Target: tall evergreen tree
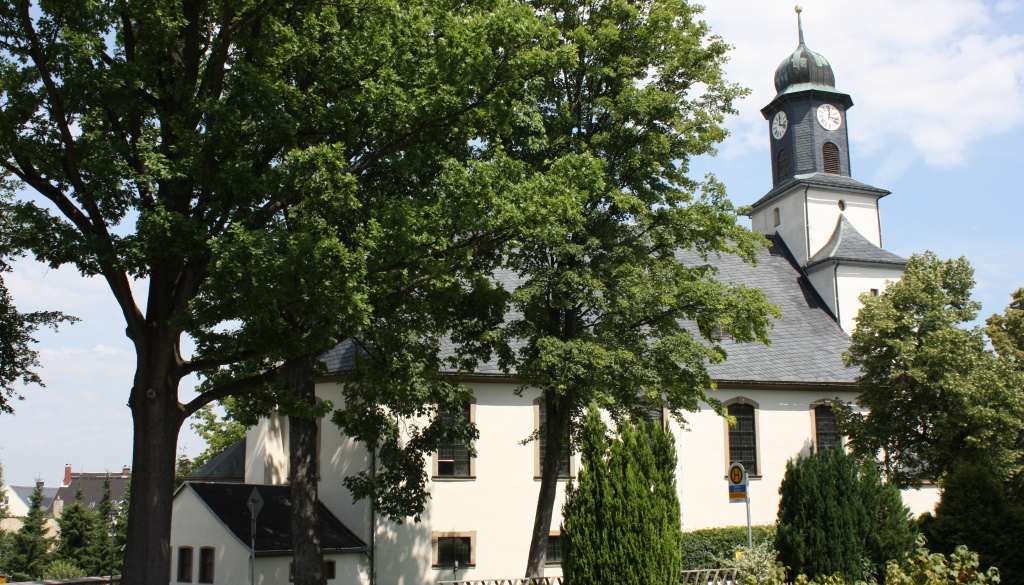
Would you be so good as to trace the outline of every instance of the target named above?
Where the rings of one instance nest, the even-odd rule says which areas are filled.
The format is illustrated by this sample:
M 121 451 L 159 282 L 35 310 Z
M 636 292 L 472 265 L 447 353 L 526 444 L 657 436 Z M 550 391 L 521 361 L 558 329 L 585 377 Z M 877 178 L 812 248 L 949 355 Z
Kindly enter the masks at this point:
M 681 520 L 674 476 L 676 458 L 672 436 L 656 426 L 649 435 L 644 427 L 627 420 L 620 422 L 618 437 L 607 447 L 604 426 L 596 409 L 590 407 L 584 429 L 585 457 L 579 488 L 571 489 L 566 505 L 563 533 L 569 545 L 564 549 L 563 573 L 568 585 L 595 583 L 611 585 L 673 585 L 678 583 L 681 567 Z
M 779 493 L 778 527 L 775 545 L 780 561 L 789 568 L 791 579 L 800 574 L 812 577 L 826 577 L 839 573 L 851 582 L 876 577 L 888 560 L 899 559 L 912 548 L 914 535 L 908 510 L 902 504 L 898 490 L 892 485 L 883 485 L 878 469 L 860 465 L 856 458 L 839 447 L 816 452 L 790 460 Z
M 8 561 L 8 569 L 14 578 L 20 580 L 41 579 L 46 566 L 50 560 L 53 539 L 49 534 L 46 514 L 42 507 L 43 494 L 41 481 L 37 483 L 30 500 L 30 505 L 28 513 L 22 526 L 13 536 L 10 557 Z
M 83 492 L 80 486 L 76 491 L 74 503 L 64 508 L 58 521 L 60 529 L 57 547 L 54 553 L 55 557 L 72 564 L 83 570 L 86 575 L 100 575 L 101 559 L 95 556 L 96 551 L 95 540 L 103 538 L 102 519 L 95 511 L 87 509 L 82 504 Z

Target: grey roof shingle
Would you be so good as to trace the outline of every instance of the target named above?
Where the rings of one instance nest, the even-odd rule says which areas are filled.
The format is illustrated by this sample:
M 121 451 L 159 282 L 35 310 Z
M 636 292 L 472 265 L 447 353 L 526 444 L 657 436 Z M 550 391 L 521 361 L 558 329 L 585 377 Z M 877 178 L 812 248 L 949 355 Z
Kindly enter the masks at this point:
M 759 257 L 756 267 L 735 256 L 727 255 L 709 260 L 717 267 L 719 281 L 751 286 L 763 290 L 769 302 L 780 307 L 784 319 L 773 319 L 773 327 L 769 332 L 771 347 L 756 343 L 738 343 L 722 340 L 728 357 L 724 363 L 708 365 L 709 375 L 718 382 L 742 382 L 805 385 L 834 384 L 853 384 L 857 370 L 845 367 L 840 355 L 849 347 L 850 339 L 841 329 L 780 240 L 769 237 L 773 244 Z M 693 252 L 682 252 L 677 255 L 685 262 L 702 262 Z
M 717 268 L 719 281 L 746 285 L 762 289 L 771 303 L 779 306 L 784 316 L 782 320 L 773 320 L 774 327 L 770 332 L 771 347 L 755 343 L 738 344 L 727 340 L 723 342 L 728 355 L 727 362 L 708 366 L 709 374 L 717 381 L 803 385 L 854 384 L 856 371 L 845 367 L 840 356 L 849 346 L 849 337 L 843 332 L 804 275 L 795 261 L 779 240 L 769 238 L 772 243 L 759 258 L 756 267 L 731 254 L 708 259 Z M 339 374 L 352 369 L 357 351 L 352 341 L 345 341 L 322 357 L 330 373 Z M 515 273 L 503 271 L 495 275 L 495 280 L 511 291 L 522 282 Z M 488 375 L 505 374 L 494 361 L 478 365 L 474 373 Z M 684 263 L 703 264 L 703 260 L 695 252 L 677 252 L 677 258 Z M 453 348 L 449 343 L 442 346 L 442 352 L 451 355 Z
M 104 492 L 104 484 L 108 476 L 110 477 L 111 501 L 120 502 L 124 500 L 124 496 L 129 484 L 129 475 L 118 472 L 109 473 L 103 472 L 83 472 L 81 473 L 73 473 L 69 485 L 59 487 L 54 499 L 59 498 L 65 508 L 75 503 L 78 490 L 82 489 L 82 505 L 86 508 L 96 510 L 102 500 Z
M 827 173 L 808 173 L 810 174 L 797 175 L 775 187 L 753 204 L 755 209 L 797 186 L 815 186 L 837 188 L 872 194 L 882 197 L 891 193 L 890 191 L 865 184 L 849 177 Z
M 244 473 L 246 442 L 246 437 L 243 438 L 187 476 L 186 480 L 210 480 L 244 482 Z
M 860 234 L 844 214 L 840 214 L 835 230 L 827 243 L 805 263 L 805 269 L 830 261 L 850 261 L 876 263 L 902 266 L 906 265 L 907 260 L 875 245 Z

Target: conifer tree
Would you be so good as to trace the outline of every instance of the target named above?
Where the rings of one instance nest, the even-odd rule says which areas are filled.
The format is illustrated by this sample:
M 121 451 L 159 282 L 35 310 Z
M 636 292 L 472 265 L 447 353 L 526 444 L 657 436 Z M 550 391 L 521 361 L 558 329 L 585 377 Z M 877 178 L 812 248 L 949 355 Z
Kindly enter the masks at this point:
M 810 577 L 827 577 L 839 573 L 850 582 L 869 579 L 884 567 L 886 561 L 899 559 L 912 548 L 914 535 L 908 510 L 903 506 L 895 486 L 882 484 L 877 468 L 862 465 L 851 455 L 839 448 L 824 450 L 790 460 L 781 486 L 776 543 L 780 562 L 789 567 L 791 579 L 802 573 Z
M 53 539 L 49 536 L 45 513 L 42 508 L 42 482 L 38 482 L 31 497 L 29 510 L 21 529 L 13 535 L 10 557 L 8 561 L 8 569 L 16 580 L 28 580 L 41 578 L 43 571 L 50 560 Z
M 74 503 L 64 509 L 58 522 L 60 529 L 58 544 L 54 556 L 59 560 L 63 560 L 81 569 L 88 575 L 100 575 L 101 559 L 95 555 L 96 551 L 95 541 L 103 537 L 101 519 L 96 512 L 82 506 L 83 492 L 80 486 L 76 491 Z
M 681 567 L 681 533 L 679 503 L 674 479 L 675 451 L 671 436 L 658 426 L 648 435 L 643 427 L 626 420 L 619 424 L 619 437 L 607 446 L 604 426 L 596 409 L 591 407 L 587 415 L 582 442 L 584 459 L 579 488 L 571 489 L 566 505 L 563 533 L 568 545 L 563 549 L 563 572 L 567 585 L 598 583 L 605 585 L 671 585 L 678 583 Z

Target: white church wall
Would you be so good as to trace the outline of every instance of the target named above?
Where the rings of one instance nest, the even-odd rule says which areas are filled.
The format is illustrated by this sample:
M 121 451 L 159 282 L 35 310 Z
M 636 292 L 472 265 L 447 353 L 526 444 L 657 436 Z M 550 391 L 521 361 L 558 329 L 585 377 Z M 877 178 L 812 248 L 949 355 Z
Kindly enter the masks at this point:
M 193 573 L 192 582 L 196 582 L 199 569 L 200 548 L 214 547 L 214 584 L 230 584 L 245 583 L 249 581 L 248 549 L 213 515 L 202 501 L 191 489 L 186 486 L 175 496 L 172 506 L 171 549 L 171 583 L 178 582 L 178 556 L 180 547 L 193 547 L 192 569 Z
M 271 417 L 262 419 L 260 423 L 247 431 L 245 471 L 245 482 L 253 484 L 283 484 L 288 482 L 288 465 L 289 455 L 287 417 L 281 416 L 275 413 Z
M 807 276 L 812 285 L 818 294 L 826 304 L 834 316 L 836 312 L 835 276 L 831 264 L 826 264 L 817 266 L 808 271 Z
M 324 554 L 325 561 L 335 561 L 335 579 L 329 579 L 327 583 L 358 584 L 369 584 L 368 564 L 363 553 L 331 554 Z M 292 560 L 291 556 L 273 556 L 256 558 L 257 585 L 282 585 L 290 582 L 290 573 Z M 247 581 L 237 581 L 237 583 L 247 583 Z
M 846 192 L 826 190 L 812 187 L 807 191 L 807 213 L 809 229 L 810 255 L 814 255 L 828 242 L 835 230 L 840 213 L 844 214 L 853 226 L 869 241 L 877 246 L 881 247 L 881 239 L 879 219 L 876 197 Z M 839 204 L 840 199 L 844 204 L 845 210 L 841 210 Z
M 856 317 L 862 305 L 859 298 L 861 294 L 870 292 L 873 288 L 880 292 L 884 290 L 888 282 L 894 282 L 900 280 L 902 273 L 902 267 L 888 267 L 870 266 L 851 263 L 840 263 L 836 275 L 837 286 L 839 293 L 839 309 L 838 318 L 841 326 L 848 334 L 852 332 L 856 325 Z
M 797 260 L 802 263 L 807 258 L 806 251 L 806 236 L 804 230 L 804 221 L 803 188 L 798 188 L 793 190 L 760 209 L 752 218 L 752 229 L 768 235 L 777 234 L 781 236 L 786 245 Z M 775 209 L 779 209 L 779 223 L 775 226 Z

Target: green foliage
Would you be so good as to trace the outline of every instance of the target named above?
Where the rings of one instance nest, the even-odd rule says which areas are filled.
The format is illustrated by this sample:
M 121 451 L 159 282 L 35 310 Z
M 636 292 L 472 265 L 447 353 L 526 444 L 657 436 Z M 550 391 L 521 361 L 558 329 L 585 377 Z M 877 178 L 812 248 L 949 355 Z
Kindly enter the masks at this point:
M 1018 371 L 1024 371 L 1024 287 L 1012 293 L 1012 301 L 1002 315 L 994 314 L 986 322 L 985 332 L 991 341 L 993 347 L 999 357 L 1012 363 Z M 1010 497 L 1018 503 L 1024 506 L 1024 469 L 1018 469 L 1013 475 L 1009 483 Z M 1021 423 L 1012 442 L 1012 449 L 1016 451 L 1024 451 L 1024 422 Z M 1011 440 L 1008 436 L 1007 441 Z
M 921 518 L 921 529 L 934 549 L 943 553 L 952 553 L 961 544 L 976 552 L 982 566 L 994 566 L 999 568 L 1003 585 L 1019 585 L 1024 583 L 1024 556 L 1020 555 L 1024 547 L 1024 506 L 1008 501 L 1005 486 L 989 469 L 979 464 L 963 463 L 941 480 L 942 495 L 933 518 L 929 513 Z
M 806 574 L 813 578 L 839 574 L 851 581 L 873 578 L 888 560 L 901 558 L 912 547 L 915 534 L 909 512 L 902 504 L 898 490 L 891 484 L 883 484 L 878 470 L 872 464 L 860 465 L 852 455 L 837 447 L 790 460 L 779 493 L 778 531 L 775 546 L 779 553 L 779 561 L 789 568 L 790 575 Z
M 781 585 L 785 583 L 787 574 L 786 567 L 776 559 L 778 555 L 771 541 L 762 541 L 754 544 L 754 548 L 750 551 L 745 544 L 736 548 L 732 557 L 722 559 L 718 566 L 723 567 L 734 567 L 739 569 L 736 581 L 743 585 Z
M 958 546 L 948 558 L 940 553 L 932 553 L 925 547 L 923 536 L 917 540 L 917 549 L 906 555 L 901 564 L 893 560 L 887 566 L 885 585 L 987 585 L 1001 583 L 1001 577 L 998 569 L 990 568 L 984 572 L 979 570 L 979 557 L 964 546 Z
M 681 546 L 683 570 L 688 570 L 718 568 L 726 560 L 735 558 L 734 553 L 738 548 L 747 549 L 747 531 L 745 526 L 730 527 L 702 529 L 683 533 Z M 766 543 L 770 547 L 774 546 L 776 535 L 776 529 L 774 525 L 752 526 L 752 537 L 756 548 Z
M 1008 354 L 998 358 L 988 349 L 980 328 L 965 326 L 975 318 L 980 305 L 969 298 L 974 284 L 973 270 L 965 258 L 943 261 L 929 252 L 910 257 L 904 276 L 878 296 L 865 295 L 849 352 L 843 356 L 849 366 L 860 368 L 858 404 L 867 414 L 853 412 L 848 408 L 840 412 L 839 423 L 854 452 L 863 459 L 882 459 L 886 478 L 902 487 L 938 480 L 961 459 L 981 463 L 1005 478 L 1020 470 L 1024 446 L 1017 440 L 1024 421 L 1024 382 Z
M 83 571 L 83 575 L 101 575 L 102 560 L 96 554 L 96 541 L 104 538 L 104 519 L 96 512 L 82 506 L 82 490 L 78 489 L 74 503 L 64 508 L 58 521 L 60 531 L 54 555 L 56 560 L 45 573 L 49 574 L 55 563 L 62 562 L 60 566 L 62 571 L 69 566 Z
M 6 568 L 13 576 L 20 580 L 40 579 L 46 567 L 51 562 L 51 550 L 53 543 L 53 537 L 49 535 L 49 530 L 46 524 L 47 519 L 42 507 L 43 497 L 41 483 L 37 483 L 30 500 L 29 510 L 21 528 L 13 535 L 10 552 Z
M 52 561 L 43 571 L 42 579 L 69 579 L 89 576 L 90 572 L 76 565 L 72 560 L 63 558 Z
M 611 585 L 666 585 L 678 583 L 681 568 L 680 557 L 681 534 L 679 505 L 674 476 L 676 458 L 672 435 L 655 426 L 648 435 L 644 422 L 638 426 L 626 420 L 619 424 L 619 436 L 609 444 L 605 437 L 607 431 L 596 408 L 592 406 L 588 411 L 583 437 L 584 469 L 580 472 L 579 487 L 568 486 L 562 530 L 563 554 L 563 571 L 567 584 L 601 583 Z

